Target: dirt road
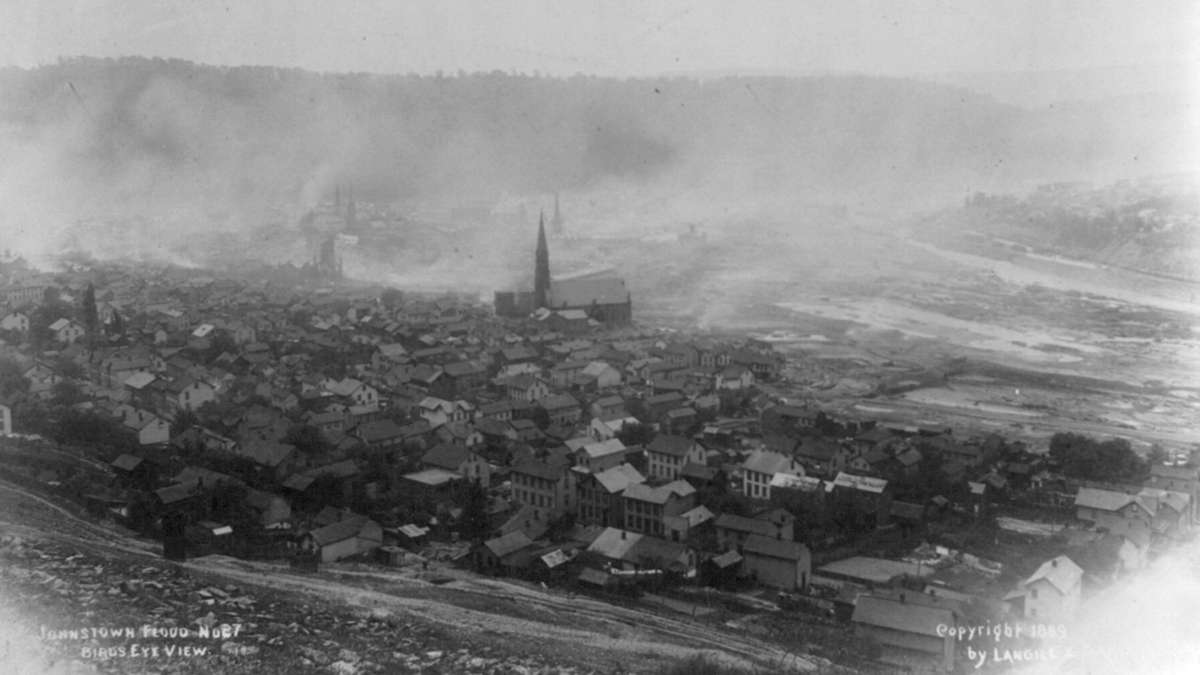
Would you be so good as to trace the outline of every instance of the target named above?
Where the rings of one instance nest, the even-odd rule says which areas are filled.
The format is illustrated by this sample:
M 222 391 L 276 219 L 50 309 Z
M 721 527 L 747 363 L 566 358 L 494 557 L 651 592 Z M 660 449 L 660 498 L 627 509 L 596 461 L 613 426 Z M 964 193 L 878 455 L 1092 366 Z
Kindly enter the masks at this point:
M 828 665 L 824 660 L 791 653 L 763 641 L 715 626 L 667 616 L 639 608 L 619 606 L 554 590 L 456 572 L 456 580 L 440 586 L 401 572 L 365 570 L 335 565 L 316 574 L 295 573 L 280 563 L 246 561 L 222 556 L 209 556 L 182 563 L 185 569 L 242 585 L 280 591 L 297 598 L 378 614 L 402 616 L 405 620 L 428 622 L 501 645 L 508 644 L 536 645 L 557 659 L 589 668 L 609 669 L 615 662 L 637 672 L 640 664 L 657 664 L 701 653 L 731 666 L 780 672 L 782 663 L 792 672 L 810 671 Z M 27 489 L 0 480 L 0 530 L 25 537 L 52 539 L 120 560 L 159 560 L 159 547 L 120 530 L 88 520 Z

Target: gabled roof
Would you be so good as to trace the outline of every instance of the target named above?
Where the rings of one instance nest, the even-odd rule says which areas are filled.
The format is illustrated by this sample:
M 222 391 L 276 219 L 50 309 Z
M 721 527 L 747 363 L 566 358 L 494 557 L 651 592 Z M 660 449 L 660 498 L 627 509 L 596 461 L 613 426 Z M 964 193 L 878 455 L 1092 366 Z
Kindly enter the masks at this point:
M 508 555 L 529 547 L 534 543 L 523 530 L 518 529 L 498 537 L 487 541 L 483 544 L 491 553 L 499 558 L 502 558 Z
M 1045 580 L 1052 584 L 1059 592 L 1065 595 L 1078 586 L 1083 575 L 1083 570 L 1067 556 L 1061 555 L 1042 564 L 1037 571 L 1021 584 L 1026 587 L 1039 580 Z
M 371 521 L 366 516 L 356 515 L 330 524 L 310 532 L 309 534 L 318 546 L 324 546 L 358 536 L 364 526 Z
M 613 560 L 619 560 L 624 558 L 643 535 L 610 527 L 605 529 L 592 543 L 587 550 Z
M 239 447 L 238 454 L 249 458 L 256 463 L 268 467 L 275 467 L 279 465 L 297 450 L 294 445 L 272 441 L 252 441 Z
M 545 462 L 541 460 L 531 459 L 518 464 L 511 469 L 512 473 L 534 476 L 541 479 L 551 481 L 557 481 L 562 477 L 563 473 L 562 466 Z
M 591 442 L 584 444 L 581 450 L 587 455 L 589 459 L 594 459 L 625 451 L 626 447 L 620 439 L 613 438 L 608 440 L 600 442 Z
M 132 471 L 145 461 L 141 458 L 127 453 L 119 456 L 111 464 L 114 468 L 124 471 Z
M 794 473 L 797 469 L 795 460 L 788 456 L 765 450 L 756 450 L 744 461 L 743 466 L 746 470 L 771 475 L 779 473 Z
M 567 394 L 555 394 L 543 398 L 538 401 L 538 405 L 547 411 L 551 411 L 569 409 L 575 407 L 579 407 L 579 403 L 574 398 Z
M 422 456 L 421 463 L 453 471 L 458 471 L 461 465 L 468 460 L 472 452 L 464 446 L 442 443 L 431 449 Z
M 624 463 L 595 474 L 595 479 L 609 494 L 616 494 L 622 492 L 631 485 L 644 483 L 645 479 L 637 469 L 630 464 Z
M 142 389 L 149 385 L 156 379 L 154 375 L 147 372 L 136 372 L 124 381 L 125 385 L 138 390 Z
M 1076 495 L 1075 506 L 1106 511 L 1117 511 L 1132 503 L 1137 501 L 1136 496 L 1127 493 L 1086 487 L 1081 487 Z
M 658 434 L 646 447 L 647 452 L 656 453 L 678 458 L 685 457 L 692 448 L 694 441 L 681 436 L 665 434 Z
M 753 554 L 780 559 L 796 561 L 802 560 L 808 556 L 808 549 L 804 544 L 792 541 L 785 541 L 775 537 L 771 537 L 758 534 L 752 534 L 746 539 L 743 549 L 743 555 Z

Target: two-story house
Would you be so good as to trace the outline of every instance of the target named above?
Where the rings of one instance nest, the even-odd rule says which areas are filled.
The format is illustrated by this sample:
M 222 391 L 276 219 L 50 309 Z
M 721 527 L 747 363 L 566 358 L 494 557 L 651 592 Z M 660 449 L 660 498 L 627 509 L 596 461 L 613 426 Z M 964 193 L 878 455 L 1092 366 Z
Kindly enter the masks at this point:
M 673 481 L 679 478 L 684 466 L 690 463 L 705 464 L 707 459 L 706 449 L 697 441 L 680 436 L 665 434 L 659 434 L 645 448 L 647 463 L 647 473 L 650 478 L 665 481 Z

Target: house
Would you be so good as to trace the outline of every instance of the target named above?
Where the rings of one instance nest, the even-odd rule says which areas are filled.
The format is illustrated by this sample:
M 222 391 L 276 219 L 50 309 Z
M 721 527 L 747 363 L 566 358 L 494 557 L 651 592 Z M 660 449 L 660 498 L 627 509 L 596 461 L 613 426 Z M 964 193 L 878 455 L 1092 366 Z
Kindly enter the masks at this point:
M 581 371 L 581 375 L 585 376 L 596 390 L 602 391 L 620 386 L 623 380 L 621 371 L 609 364 L 602 361 L 592 361 Z
M 798 437 L 803 430 L 813 428 L 816 421 L 817 411 L 790 405 L 776 405 L 764 410 L 761 414 L 760 419 L 763 434 L 779 434 Z
M 883 592 L 859 595 L 851 619 L 857 635 L 870 639 L 884 648 L 884 660 L 915 672 L 926 672 L 930 670 L 949 672 L 954 669 L 956 650 L 956 632 L 948 629 L 958 626 L 959 618 L 951 601 L 921 594 L 913 591 L 902 591 L 898 593 Z
M 1150 468 L 1150 477 L 1147 482 L 1146 486 L 1177 492 L 1182 492 L 1190 496 L 1191 508 L 1190 518 L 1194 523 L 1200 516 L 1200 511 L 1198 511 L 1197 502 L 1200 498 L 1200 467 L 1188 465 L 1165 465 L 1156 462 Z
M 600 442 L 592 442 L 586 438 L 577 440 L 582 441 L 574 451 L 575 465 L 593 473 L 614 467 L 625 461 L 627 447 L 618 439 L 614 438 Z M 573 445 L 568 440 L 568 449 Z
M 680 477 L 683 467 L 689 463 L 705 464 L 707 459 L 705 449 L 699 442 L 680 436 L 659 433 L 645 448 L 647 471 L 649 478 L 666 481 L 675 481 Z
M 456 412 L 456 408 L 453 402 L 437 397 L 430 396 L 422 399 L 417 405 L 415 412 L 420 418 L 428 422 L 431 428 L 436 428 L 452 420 Z
M 715 385 L 716 390 L 738 391 L 748 389 L 754 385 L 754 376 L 750 369 L 742 365 L 733 364 L 725 367 L 716 374 Z
M 643 483 L 633 483 L 627 486 L 622 496 L 624 515 L 624 529 L 654 536 L 662 536 L 666 530 L 664 518 L 678 516 L 694 507 L 696 490 L 687 482 L 679 480 L 653 488 Z
M 1019 609 L 1025 618 L 1045 622 L 1060 622 L 1072 620 L 1079 607 L 1081 597 L 1083 570 L 1067 556 L 1062 555 L 1043 563 L 1030 577 L 1020 583 L 1016 590 L 1004 598 Z
M 265 529 L 283 529 L 288 527 L 291 516 L 291 506 L 287 499 L 278 494 L 250 488 L 246 494 L 246 505 L 250 507 L 257 516 L 258 525 Z
M 518 529 L 500 536 L 486 541 L 476 547 L 471 554 L 477 571 L 495 573 L 514 574 L 524 567 L 524 560 L 521 554 L 533 547 L 533 540 L 522 530 Z
M 547 511 L 557 516 L 572 510 L 575 496 L 574 473 L 570 469 L 570 460 L 554 458 L 538 459 L 534 458 L 520 462 L 511 468 L 510 473 L 513 500 L 518 503 Z
M 152 464 L 137 456 L 126 453 L 116 458 L 110 465 L 118 476 L 129 486 L 141 489 L 149 489 L 155 486 L 156 473 Z
M 468 481 L 477 483 L 485 488 L 490 485 L 491 469 L 487 461 L 477 453 L 464 446 L 442 443 L 427 451 L 421 458 L 421 468 L 437 468 L 457 473 Z
M 822 437 L 806 436 L 796 445 L 794 450 L 795 456 L 805 468 L 807 475 L 831 477 L 844 470 L 852 454 L 850 450 L 831 440 Z
M 135 434 L 140 445 L 166 445 L 170 439 L 170 422 L 150 412 L 129 406 L 122 406 L 121 410 L 123 414 L 121 421 L 124 427 Z
M 624 524 L 624 510 L 621 495 L 630 485 L 644 483 L 645 479 L 634 467 L 628 464 L 621 464 L 598 472 L 591 472 L 578 476 L 576 480 L 577 494 L 577 518 L 581 523 L 602 525 L 608 527 L 616 527 Z
M 358 439 L 371 451 L 379 453 L 388 453 L 400 449 L 409 438 L 406 429 L 391 419 L 386 419 L 357 425 L 352 435 Z
M 532 403 L 549 395 L 549 387 L 545 381 L 531 375 L 525 374 L 508 378 L 503 384 L 509 399 L 513 401 L 521 401 Z
M 771 482 L 776 474 L 785 474 L 795 476 L 805 476 L 804 469 L 800 462 L 790 456 L 766 450 L 756 450 L 750 454 L 742 465 L 743 472 L 742 489 L 744 495 L 752 499 L 769 500 L 771 496 Z
M 749 534 L 740 550 L 743 560 L 743 569 L 759 584 L 787 591 L 806 591 L 811 573 L 811 553 L 805 544 L 782 539 L 782 533 L 778 533 L 776 537 L 771 537 L 760 534 Z
M 195 380 L 187 376 L 183 376 L 166 383 L 163 390 L 168 397 L 166 409 L 177 410 L 197 410 L 206 403 L 216 400 L 216 389 L 209 384 L 201 380 Z
M 599 418 L 594 418 L 589 425 L 588 430 L 589 435 L 594 439 L 598 441 L 604 441 L 614 438 L 628 425 L 636 425 L 641 424 L 637 418 L 627 416 L 625 417 L 603 419 Z
M 701 505 L 693 508 L 678 515 L 664 515 L 663 522 L 665 531 L 664 536 L 667 540 L 678 542 L 686 541 L 698 529 L 711 527 L 716 518 L 715 514 L 705 506 Z
M 85 334 L 85 329 L 77 323 L 67 318 L 60 318 L 51 324 L 49 329 L 53 334 L 56 341 L 63 344 L 73 344 Z
M 271 440 L 252 439 L 241 444 L 235 449 L 235 453 L 254 462 L 264 474 L 272 480 L 280 482 L 301 467 L 302 461 L 299 453 L 294 445 Z
M 695 568 L 695 556 L 685 545 L 656 537 L 614 528 L 607 528 L 596 537 L 587 548 L 588 554 L 606 561 L 611 574 L 635 579 L 644 574 L 657 576 L 669 572 L 684 575 Z
M 0 321 L 0 330 L 17 332 L 22 333 L 28 333 L 30 324 L 28 316 L 20 312 L 6 314 Z
M 538 406 L 546 412 L 552 425 L 557 424 L 568 426 L 576 424 L 579 420 L 581 412 L 580 403 L 568 394 L 554 394 L 538 400 Z
M 379 393 L 377 389 L 355 378 L 346 378 L 339 381 L 327 381 L 323 384 L 323 388 L 334 396 L 347 401 L 351 405 L 377 407 L 380 402 Z
M 1147 541 L 1151 530 L 1155 515 L 1155 509 L 1137 495 L 1117 491 L 1086 487 L 1079 487 L 1074 503 L 1077 518 L 1114 534 L 1128 536 L 1136 542 Z
M 624 400 L 619 396 L 613 395 L 605 396 L 593 401 L 589 408 L 589 411 L 593 418 L 597 418 L 603 420 L 607 420 L 626 416 Z
M 446 364 L 443 368 L 443 379 L 445 383 L 442 390 L 446 395 L 459 396 L 484 386 L 487 382 L 487 369 L 482 365 L 473 361 L 460 361 Z
M 790 541 L 794 540 L 794 517 L 790 519 L 763 517 L 748 517 L 727 513 L 717 516 L 714 525 L 718 547 L 722 550 L 736 550 L 742 547 L 750 536 L 757 535 L 777 540 Z
M 365 516 L 349 515 L 347 517 L 309 532 L 301 539 L 301 549 L 316 555 L 321 562 L 332 562 L 360 554 L 368 553 L 382 546 L 383 535 L 381 526 Z

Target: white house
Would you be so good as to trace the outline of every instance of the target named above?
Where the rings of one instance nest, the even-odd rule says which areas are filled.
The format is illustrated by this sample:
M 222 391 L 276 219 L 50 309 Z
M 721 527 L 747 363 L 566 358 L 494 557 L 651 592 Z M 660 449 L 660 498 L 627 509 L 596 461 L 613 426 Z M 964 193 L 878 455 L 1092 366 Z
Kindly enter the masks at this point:
M 648 477 L 665 481 L 672 481 L 678 479 L 684 466 L 690 463 L 706 464 L 706 449 L 695 441 L 684 437 L 664 434 L 659 434 L 645 447 Z
M 50 325 L 50 330 L 54 333 L 56 341 L 66 344 L 72 344 L 82 337 L 85 333 L 85 329 L 75 322 L 65 318 L 61 318 Z
M 28 332 L 29 328 L 29 321 L 28 316 L 23 313 L 16 312 L 7 315 L 0 319 L 0 330 L 21 332 L 22 333 Z
M 776 474 L 785 474 L 793 476 L 805 476 L 805 471 L 799 461 L 786 455 L 766 450 L 756 450 L 743 462 L 743 493 L 747 498 L 767 500 L 771 497 L 771 484 Z
M 1012 593 L 1006 596 L 1006 600 L 1014 600 L 1019 604 L 1023 604 L 1023 617 L 1039 621 L 1064 621 L 1072 619 L 1080 604 L 1083 570 L 1067 556 L 1059 556 L 1044 563 Z

